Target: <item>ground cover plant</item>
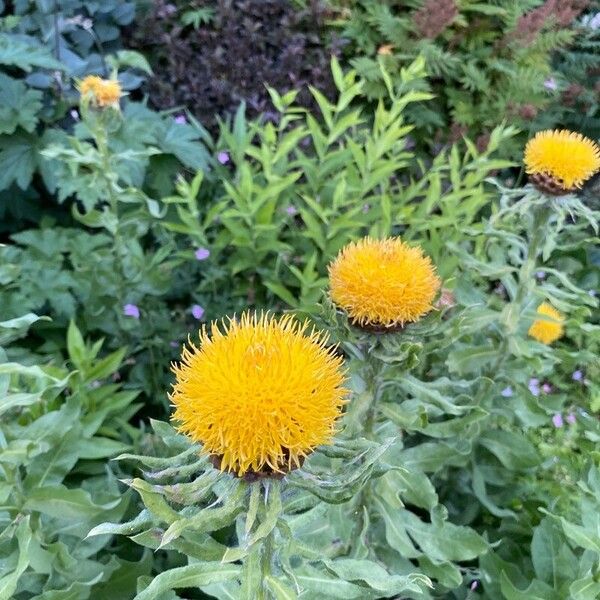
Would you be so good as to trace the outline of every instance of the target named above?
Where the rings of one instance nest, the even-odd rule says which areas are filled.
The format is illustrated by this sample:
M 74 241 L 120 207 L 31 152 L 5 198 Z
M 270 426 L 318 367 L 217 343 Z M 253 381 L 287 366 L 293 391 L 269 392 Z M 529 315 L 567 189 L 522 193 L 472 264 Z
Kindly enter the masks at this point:
M 590 2 L 447 3 L 434 13 L 427 2 L 288 2 L 259 13 L 253 1 L 177 3 L 1 2 L 0 65 L 6 104 L 0 107 L 3 215 L 0 254 L 0 600 L 179 599 L 267 600 L 384 599 L 593 600 L 600 597 L 599 474 L 600 347 L 598 230 L 600 154 L 595 126 L 596 14 Z M 218 36 L 227 26 L 247 55 L 261 100 L 238 104 L 248 90 L 231 76 L 218 101 L 211 96 L 221 48 L 233 39 Z M 176 56 L 161 54 L 165 40 L 187 58 L 176 73 L 159 71 Z M 284 32 L 256 26 L 280 20 L 299 33 L 285 46 Z M 322 16 L 318 37 L 308 38 L 303 24 L 308 14 Z M 537 122 L 510 109 L 510 101 L 535 107 Z M 190 63 L 195 53 L 212 77 L 200 82 Z M 473 113 L 466 129 L 456 130 L 460 102 Z M 462 81 L 474 68 L 483 81 L 477 92 Z M 437 72 L 433 58 L 441 52 L 452 68 Z M 347 44 L 331 46 L 334 34 L 346 36 Z M 154 112 L 167 99 L 172 112 Z M 520 78 L 526 61 L 533 79 Z M 142 41 L 158 40 L 152 51 Z

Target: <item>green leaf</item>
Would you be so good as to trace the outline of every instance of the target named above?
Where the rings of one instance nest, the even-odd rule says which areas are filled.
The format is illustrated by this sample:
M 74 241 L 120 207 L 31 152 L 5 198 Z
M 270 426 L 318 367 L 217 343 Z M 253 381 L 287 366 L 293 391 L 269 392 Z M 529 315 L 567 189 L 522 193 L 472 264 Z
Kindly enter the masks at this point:
M 559 559 L 559 551 L 560 547 L 564 542 L 559 530 L 551 518 L 545 517 L 535 529 L 533 533 L 531 545 L 531 556 L 537 578 L 546 582 L 554 582 L 558 581 L 559 569 L 557 563 Z
M 489 430 L 482 433 L 479 439 L 479 443 L 495 455 L 498 459 L 506 468 L 514 470 L 523 470 L 535 467 L 540 463 L 540 458 L 536 449 L 524 436 L 512 431 L 498 430 Z
M 192 588 L 235 579 L 240 576 L 241 570 L 239 566 L 228 564 L 224 564 L 217 562 L 208 562 L 190 565 L 169 570 L 161 573 L 153 579 L 149 586 L 144 590 L 136 595 L 135 600 L 157 600 L 161 594 L 170 590 L 184 588 Z
M 102 573 L 90 581 L 86 582 L 74 582 L 65 589 L 59 590 L 49 590 L 36 597 L 36 600 L 87 600 L 90 596 L 90 587 L 102 578 Z
M 71 319 L 67 331 L 67 349 L 71 360 L 77 369 L 81 369 L 86 358 L 87 350 L 84 340 L 74 321 Z
M 21 407 L 30 406 L 39 402 L 42 394 L 42 392 L 37 393 L 22 393 L 10 394 L 0 397 L 0 415 L 17 407 Z
M 26 71 L 31 71 L 32 67 L 37 67 L 45 69 L 61 70 L 65 69 L 64 65 L 53 58 L 48 48 L 41 45 L 37 39 L 28 36 L 15 34 L 0 33 L 0 64 L 17 67 Z
M 563 517 L 559 517 L 565 535 L 576 544 L 581 547 L 595 552 L 600 556 L 600 537 L 588 529 L 572 523 L 568 521 Z
M 501 575 L 501 590 L 506 600 L 564 600 L 548 585 L 538 580 L 534 580 L 525 590 L 521 590 L 515 587 L 504 571 Z
M 103 459 L 113 457 L 121 452 L 130 448 L 130 446 L 121 442 L 107 438 L 95 436 L 89 439 L 80 440 L 77 445 L 78 454 L 80 459 Z
M 455 525 L 447 521 L 441 521 L 432 519 L 432 523 L 425 523 L 416 515 L 408 510 L 400 509 L 396 517 L 410 535 L 414 542 L 419 545 L 422 551 L 434 560 L 444 561 L 448 560 L 455 561 L 473 560 L 487 551 L 489 547 L 486 541 L 473 530 L 467 527 Z
M 254 546 L 245 558 L 242 565 L 241 584 L 239 600 L 254 600 L 264 595 L 264 583 L 261 565 L 261 546 Z
M 442 467 L 446 465 L 461 466 L 466 463 L 471 452 L 471 445 L 467 443 L 463 445 L 451 445 L 447 443 L 439 443 L 425 442 L 409 448 L 405 449 L 398 453 L 398 460 L 394 459 L 395 464 L 405 464 L 409 470 L 419 470 L 426 473 L 438 471 Z
M 267 587 L 273 595 L 276 600 L 295 600 L 299 597 L 294 590 L 279 578 L 276 578 L 270 575 L 267 575 L 264 581 Z
M 102 504 L 95 504 L 88 492 L 82 489 L 69 489 L 62 485 L 41 487 L 30 491 L 24 504 L 24 509 L 33 510 L 52 517 L 73 522 L 80 522 L 95 517 L 105 511 L 114 508 L 121 502 L 121 498 Z
M 6 321 L 0 322 L 0 345 L 5 344 L 26 334 L 31 325 L 41 320 L 46 321 L 51 321 L 50 317 L 39 316 L 33 313 L 28 313 L 20 317 Z
M 17 132 L 10 136 L 0 136 L 0 191 L 7 189 L 12 183 L 16 183 L 24 191 L 30 184 L 37 164 L 36 157 L 36 141 L 34 136 L 21 132 Z
M 117 371 L 122 363 L 128 348 L 122 348 L 117 350 L 100 360 L 95 361 L 91 367 L 83 372 L 87 381 L 92 381 L 105 379 Z
M 572 599 L 573 600 L 597 600 L 600 596 L 600 582 L 596 581 L 594 577 L 590 575 L 584 578 L 576 580 L 570 585 L 569 589 Z
M 250 536 L 247 542 L 248 546 L 252 546 L 269 535 L 273 531 L 282 512 L 281 487 L 280 481 L 272 480 L 265 489 L 268 496 L 264 514 L 259 525 L 256 529 Z
M 161 546 L 168 544 L 172 541 L 180 536 L 184 531 L 205 532 L 220 529 L 232 523 L 238 515 L 244 510 L 245 506 L 243 500 L 247 487 L 240 483 L 232 494 L 227 497 L 223 505 L 217 508 L 207 508 L 202 510 L 197 514 L 191 517 L 178 517 L 169 527 L 165 532 L 161 541 Z
M 19 523 L 16 528 L 15 536 L 18 543 L 18 557 L 13 571 L 0 578 L 0 600 L 12 600 L 17 589 L 18 583 L 21 576 L 27 568 L 30 560 L 29 549 L 32 537 L 32 532 L 30 528 L 30 517 L 26 515 Z
M 20 127 L 29 133 L 33 132 L 38 122 L 38 114 L 42 107 L 42 93 L 37 90 L 28 89 L 22 81 L 16 80 L 0 72 L 0 134 L 12 134 Z
M 423 554 L 415 545 L 409 536 L 403 523 L 397 512 L 397 509 L 392 509 L 385 501 L 380 498 L 376 497 L 374 503 L 380 516 L 383 518 L 385 526 L 385 538 L 390 547 L 396 550 L 404 557 L 408 559 L 417 558 Z
M 107 57 L 107 62 L 114 64 L 115 68 L 120 68 L 124 66 L 138 69 L 152 76 L 153 72 L 151 66 L 145 56 L 139 52 L 128 50 L 119 50 L 115 56 L 116 60 L 111 56 Z
M 381 444 L 370 442 L 366 450 L 357 453 L 353 461 L 348 461 L 340 471 L 334 474 L 329 473 L 323 474 L 320 478 L 311 472 L 309 464 L 305 463 L 304 467 L 291 473 L 286 479 L 289 484 L 308 491 L 327 503 L 341 503 L 348 500 L 358 493 L 370 478 L 376 464 L 392 444 L 395 439 L 391 438 L 386 440 Z M 358 440 L 358 442 L 366 442 L 366 440 Z
M 172 508 L 166 501 L 162 493 L 154 486 L 139 478 L 126 482 L 139 493 L 146 508 L 156 517 L 169 524 L 172 524 L 180 519 L 179 513 Z
M 425 575 L 413 574 L 403 576 L 390 574 L 378 563 L 368 560 L 361 560 L 346 558 L 340 558 L 335 560 L 327 560 L 323 563 L 342 580 L 354 582 L 364 582 L 372 589 L 379 593 L 390 595 L 403 594 L 409 592 L 421 593 L 424 587 L 432 587 L 431 581 Z
M 294 571 L 296 578 L 302 590 L 301 594 L 312 600 L 329 600 L 333 599 L 346 600 L 364 600 L 375 597 L 363 586 L 357 585 L 340 579 L 332 575 L 323 572 L 309 565 L 306 565 Z

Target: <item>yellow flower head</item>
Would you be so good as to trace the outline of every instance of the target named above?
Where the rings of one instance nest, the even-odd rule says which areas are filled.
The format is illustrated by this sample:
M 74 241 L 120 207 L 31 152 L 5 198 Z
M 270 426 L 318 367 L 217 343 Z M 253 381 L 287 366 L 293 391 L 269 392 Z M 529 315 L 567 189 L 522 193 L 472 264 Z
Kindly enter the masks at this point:
M 550 344 L 562 337 L 564 333 L 563 323 L 565 318 L 549 303 L 544 302 L 537 309 L 538 314 L 548 317 L 555 321 L 535 320 L 528 331 L 529 335 L 538 341 L 546 344 Z
M 578 133 L 571 132 L 567 130 L 548 130 L 537 133 L 526 145 L 524 156 L 526 172 L 532 176 L 532 181 L 544 191 L 555 194 L 564 193 L 579 188 L 600 169 L 600 147 L 594 142 Z
M 429 258 L 423 255 L 421 248 L 409 246 L 398 238 L 391 238 L 376 240 L 367 237 L 344 247 L 329 267 L 329 276 L 331 297 L 335 304 L 344 309 L 355 324 L 362 326 L 382 326 L 388 328 L 416 321 L 432 309 L 432 302 L 440 286 L 440 281 Z
M 344 387 L 343 359 L 326 347 L 328 337 L 287 315 L 278 319 L 268 314 L 244 313 L 239 320 L 231 319 L 221 327 L 213 321 L 209 336 L 205 326 L 200 332 L 200 346 L 184 347 L 181 363 L 172 367 L 177 379 L 170 397 L 175 409 L 172 419 L 177 422 L 179 431 L 203 445 L 203 450 L 220 461 L 220 468 L 242 475 L 286 472 L 301 465 L 303 458 L 317 446 L 330 442 L 347 393 Z
M 79 90 L 82 97 L 90 97 L 94 103 L 101 107 L 113 106 L 117 104 L 122 94 L 121 86 L 117 80 L 106 80 L 94 75 L 88 75 L 79 83 Z

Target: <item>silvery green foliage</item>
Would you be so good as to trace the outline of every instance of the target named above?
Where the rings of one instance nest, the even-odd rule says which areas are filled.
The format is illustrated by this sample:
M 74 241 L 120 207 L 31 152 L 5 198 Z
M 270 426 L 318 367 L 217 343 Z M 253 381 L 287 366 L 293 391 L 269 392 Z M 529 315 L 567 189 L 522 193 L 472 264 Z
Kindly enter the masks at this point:
M 214 468 L 207 457 L 200 454 L 201 448 L 162 422 L 153 422 L 155 456 L 125 454 L 118 458 L 141 465 L 143 477 L 126 481 L 141 496 L 145 509 L 131 521 L 118 524 L 104 523 L 92 530 L 89 535 L 124 534 L 145 547 L 177 551 L 187 560 L 187 565 L 162 572 L 152 580 L 140 579 L 137 600 L 157 599 L 167 590 L 185 587 L 197 587 L 218 598 L 262 599 L 303 598 L 322 600 L 334 598 L 376 599 L 395 595 L 420 597 L 431 584 L 429 578 L 412 568 L 402 573 L 394 572 L 365 554 L 350 555 L 348 539 L 355 530 L 355 519 L 345 517 L 345 512 L 369 482 L 380 478 L 392 468 L 383 459 L 394 441 L 341 440 L 309 457 L 303 466 L 281 480 L 265 479 L 249 483 Z
M 523 600 L 533 598 L 556 600 L 567 598 L 574 600 L 595 600 L 600 594 L 600 584 L 598 577 L 600 570 L 600 540 L 598 523 L 600 506 L 600 475 L 596 465 L 588 465 L 579 475 L 579 498 L 572 498 L 573 507 L 565 516 L 553 508 L 540 510 L 544 514 L 534 529 L 530 540 L 529 555 L 526 560 L 514 561 L 510 554 L 515 549 L 518 538 L 503 549 L 489 553 L 481 561 L 482 574 L 490 597 L 505 598 L 509 600 Z M 600 430 L 597 419 L 590 419 L 585 425 L 588 430 L 586 436 L 594 439 L 597 445 Z
M 460 588 L 464 591 L 479 574 L 472 562 L 489 551 L 489 543 L 473 529 L 465 526 L 462 515 L 450 512 L 440 499 L 436 487 L 452 468 L 465 468 L 469 464 L 476 440 L 490 415 L 473 400 L 481 380 L 451 379 L 444 374 L 434 378 L 427 365 L 430 349 L 443 347 L 451 331 L 452 321 L 442 312 L 433 313 L 416 324 L 408 324 L 397 333 L 371 334 L 351 325 L 346 316 L 325 300 L 318 323 L 327 328 L 348 357 L 352 398 L 343 422 L 345 426 L 340 435 L 351 439 L 358 435 L 382 442 L 391 438 L 393 442 L 383 457 L 388 469 L 379 479 L 368 484 L 345 506 L 345 518 L 338 522 L 355 521 L 354 529 L 346 534 L 351 556 L 374 558 L 395 573 L 404 573 L 418 565 L 419 571 L 433 581 L 432 589 L 406 595 L 411 598 L 428 598 L 441 597 Z
M 111 539 L 106 536 L 86 540 L 90 528 L 108 518 L 120 520 L 130 505 L 130 496 L 120 491 L 116 473 L 106 461 L 130 447 L 127 422 L 140 407 L 132 403 L 138 393 L 121 390 L 119 385 L 107 381 L 120 366 L 124 356 L 124 349 L 98 359 L 102 343 L 86 344 L 72 322 L 68 332 L 69 359 L 73 370 L 58 366 L 15 362 L 10 359 L 11 341 L 24 335 L 28 328 L 41 320 L 32 313 L 0 324 L 0 461 L 0 599 L 5 600 L 39 597 L 85 599 L 114 594 L 125 594 L 138 575 L 148 571 L 150 564 L 147 554 L 138 564 L 111 558 L 105 553 Z

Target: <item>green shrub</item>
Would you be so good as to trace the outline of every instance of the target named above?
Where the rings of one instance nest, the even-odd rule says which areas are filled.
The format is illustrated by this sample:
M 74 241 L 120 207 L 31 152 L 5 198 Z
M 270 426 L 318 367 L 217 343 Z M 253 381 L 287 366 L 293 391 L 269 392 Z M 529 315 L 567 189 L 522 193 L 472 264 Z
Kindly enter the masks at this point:
M 0 386 L 2 390 L 0 434 L 0 562 L 3 571 L 0 580 L 0 598 L 7 599 L 42 597 L 67 598 L 92 598 L 104 594 L 126 597 L 132 593 L 137 575 L 149 572 L 151 562 L 146 554 L 139 562 L 122 560 L 116 556 L 109 536 L 86 539 L 91 528 L 109 517 L 118 520 L 125 515 L 132 499 L 121 492 L 118 480 L 120 473 L 107 461 L 128 449 L 139 434 L 128 422 L 140 408 L 134 402 L 138 392 L 124 390 L 110 380 L 121 366 L 126 350 L 122 349 L 99 359 L 102 343 L 86 344 L 73 322 L 67 333 L 69 368 L 50 363 L 26 364 L 6 360 L 12 349 L 7 344 L 40 319 L 31 313 L 20 318 L 0 323 Z
M 359 0 L 335 0 L 331 3 L 340 10 L 336 24 L 351 42 L 346 48 L 350 64 L 368 81 L 365 91 L 373 98 L 386 97 L 386 89 L 377 63 L 382 62 L 395 80 L 401 69 L 419 56 L 424 56 L 434 101 L 424 106 L 418 105 L 409 110 L 408 115 L 417 126 L 416 141 L 426 152 L 440 144 L 458 140 L 464 134 L 470 135 L 484 145 L 489 133 L 503 119 L 507 119 L 525 132 L 563 123 L 572 108 L 562 106 L 561 92 L 573 84 L 582 83 L 590 95 L 594 95 L 593 84 L 579 68 L 577 78 L 573 78 L 573 72 L 554 64 L 554 56 L 567 58 L 579 67 L 584 56 L 597 68 L 598 61 L 589 42 L 581 40 L 582 29 L 571 21 L 583 11 L 587 3 L 574 0 L 559 2 L 552 0 L 501 0 L 491 3 L 444 0 L 417 0 L 410 2 Z M 523 142 L 523 137 L 511 149 L 516 155 Z M 579 48 L 568 48 L 577 41 Z
M 76 1 L 64 3 L 46 1 L 34 3 L 16 2 L 12 11 L 0 4 L 0 24 L 0 212 L 3 217 L 0 231 L 9 233 L 26 223 L 35 223 L 48 213 L 68 224 L 68 215 L 53 206 L 57 183 L 57 163 L 48 162 L 40 152 L 50 144 L 63 143 L 66 137 L 65 131 L 81 129 L 76 81 L 91 72 L 108 77 L 112 71 L 120 70 L 120 82 L 125 90 L 134 90 L 151 71 L 147 61 L 138 53 L 121 49 L 120 30 L 133 21 L 135 3 L 112 0 L 101 4 Z M 198 169 L 206 166 L 206 153 L 199 141 L 202 129 L 175 123 L 171 116 L 152 112 L 143 103 L 129 102 L 125 108 L 125 119 L 120 130 L 114 132 L 112 143 L 121 147 L 130 146 L 135 150 L 152 146 L 153 154 L 143 163 L 127 163 L 132 181 L 141 186 L 167 193 L 171 190 L 175 173 L 182 168 Z M 146 179 L 146 166 L 152 167 L 151 175 Z
M 395 88 L 384 70 L 382 76 L 388 84 L 386 99 L 381 99 L 371 120 L 360 105 L 366 83 L 352 71 L 344 75 L 334 59 L 332 66 L 339 97 L 333 104 L 313 89 L 321 114 L 317 117 L 294 105 L 295 93 L 281 96 L 271 89 L 272 100 L 281 114 L 277 125 L 247 122 L 241 108 L 231 125 L 223 124 L 217 146 L 225 155 L 228 162 L 216 171 L 224 180 L 214 205 L 196 197 L 203 177 L 200 172 L 191 184 L 179 183 L 179 195 L 164 200 L 177 207 L 178 221 L 167 225 L 171 230 L 188 235 L 196 246 L 210 245 L 225 268 L 218 288 L 211 279 L 202 282 L 199 290 L 210 304 L 220 301 L 212 295 L 235 279 L 236 308 L 251 304 L 271 306 L 275 300 L 296 308 L 312 307 L 322 294 L 327 265 L 345 243 L 367 234 L 377 236 L 400 233 L 408 239 L 421 238 L 426 229 L 425 247 L 437 260 L 452 235 L 447 226 L 457 220 L 471 224 L 487 206 L 491 195 L 485 180 L 493 171 L 511 166 L 509 162 L 492 158 L 500 146 L 515 133 L 513 128 L 498 127 L 491 135 L 487 148 L 479 152 L 468 139 L 466 151 L 454 147 L 437 155 L 432 161 L 417 160 L 409 148 L 408 135 L 414 127 L 405 115 L 411 105 L 430 100 L 431 94 L 417 90 L 425 75 L 423 60 L 418 60 L 402 71 Z M 451 273 L 454 267 L 451 261 L 440 265 L 444 276 Z

